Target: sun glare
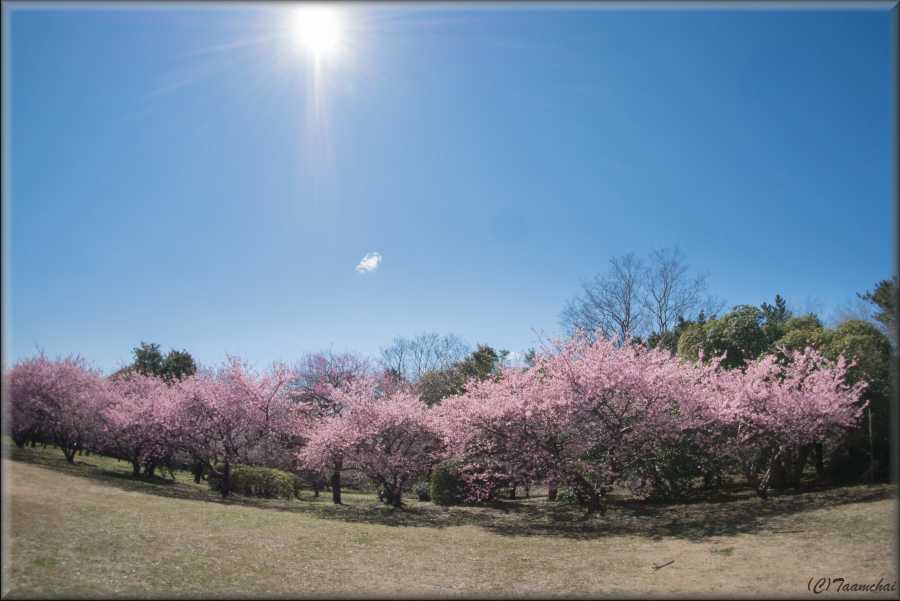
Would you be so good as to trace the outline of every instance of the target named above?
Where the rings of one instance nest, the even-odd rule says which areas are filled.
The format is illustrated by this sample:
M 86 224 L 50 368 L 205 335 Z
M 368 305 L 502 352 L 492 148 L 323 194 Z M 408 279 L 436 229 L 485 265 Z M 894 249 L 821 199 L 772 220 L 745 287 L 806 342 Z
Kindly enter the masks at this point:
M 299 44 L 314 54 L 317 59 L 333 54 L 337 50 L 341 40 L 340 24 L 336 13 L 332 9 L 320 7 L 298 9 L 293 18 L 294 31 Z

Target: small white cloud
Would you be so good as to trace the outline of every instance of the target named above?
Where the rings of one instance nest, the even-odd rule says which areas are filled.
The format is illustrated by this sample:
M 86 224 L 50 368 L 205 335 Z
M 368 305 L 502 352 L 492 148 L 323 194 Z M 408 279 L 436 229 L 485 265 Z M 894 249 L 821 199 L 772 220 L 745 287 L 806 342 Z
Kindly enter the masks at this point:
M 382 258 L 381 254 L 377 252 L 370 252 L 365 255 L 356 267 L 355 270 L 360 273 L 366 273 L 375 271 L 380 265 Z

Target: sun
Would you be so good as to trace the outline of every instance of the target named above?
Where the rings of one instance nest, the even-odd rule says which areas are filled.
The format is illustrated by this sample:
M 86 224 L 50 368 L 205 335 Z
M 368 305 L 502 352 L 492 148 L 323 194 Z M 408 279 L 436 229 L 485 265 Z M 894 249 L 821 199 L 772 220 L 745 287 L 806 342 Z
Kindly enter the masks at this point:
M 334 54 L 338 50 L 341 40 L 340 23 L 337 14 L 334 10 L 323 7 L 309 7 L 296 10 L 293 16 L 293 31 L 298 43 L 314 55 L 317 59 Z

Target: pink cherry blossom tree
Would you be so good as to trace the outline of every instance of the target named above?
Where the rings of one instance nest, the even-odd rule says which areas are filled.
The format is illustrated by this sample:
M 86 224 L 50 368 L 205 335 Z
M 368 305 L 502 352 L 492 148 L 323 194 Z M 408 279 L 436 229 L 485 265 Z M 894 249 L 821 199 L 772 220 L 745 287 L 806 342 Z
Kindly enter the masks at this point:
M 136 475 L 183 450 L 223 480 L 222 495 L 229 495 L 231 466 L 241 461 L 330 475 L 334 502 L 341 503 L 341 472 L 352 469 L 378 484 L 387 503 L 399 507 L 404 491 L 438 460 L 451 455 L 463 459 L 470 500 L 490 499 L 498 485 L 542 480 L 569 485 L 589 512 L 605 509 L 604 496 L 612 485 L 626 485 L 639 494 L 676 494 L 692 479 L 732 467 L 741 470 L 760 496 L 765 497 L 771 482 L 781 476 L 796 483 L 814 443 L 837 440 L 858 424 L 865 405 L 860 399 L 866 383 L 848 384 L 849 364 L 841 357 L 831 362 L 812 349 L 789 351 L 748 362 L 742 369 L 722 370 L 719 360 L 691 363 L 637 343 L 575 337 L 539 354 L 529 369 L 506 368 L 499 375 L 467 383 L 466 392 L 429 409 L 402 379 L 371 373 L 366 363 L 350 355 L 312 355 L 296 371 L 279 364 L 260 374 L 236 358 L 172 384 L 134 373 L 105 379 L 78 356 L 52 361 L 42 355 L 18 362 L 3 375 L 11 421 L 8 431 L 18 446 L 40 438 L 57 444 L 71 464 L 79 448 L 99 449 L 131 462 Z
M 324 427 L 343 412 L 343 397 L 336 397 L 333 392 L 371 375 L 369 361 L 350 353 L 338 354 L 330 352 L 310 354 L 303 358 L 294 369 L 295 378 L 291 382 L 291 398 L 306 409 L 298 421 L 303 429 L 301 447 L 320 428 Z M 342 501 L 342 488 L 343 454 L 333 453 L 329 464 L 318 462 L 306 464 L 307 475 L 312 481 L 317 495 L 319 482 L 325 480 L 325 474 L 331 489 L 333 503 L 340 505 Z
M 728 461 L 740 465 L 760 494 L 764 495 L 774 465 L 823 437 L 840 436 L 859 419 L 861 386 L 846 385 L 847 364 L 840 358 L 834 365 L 811 350 L 792 356 L 786 365 L 771 357 L 752 362 L 743 370 L 722 370 L 717 363 L 686 363 L 664 352 L 629 342 L 618 347 L 612 340 L 575 338 L 537 357 L 531 370 L 505 370 L 500 379 L 469 383 L 466 394 L 444 401 L 439 408 L 443 435 L 451 452 L 467 460 L 475 479 L 469 496 L 476 500 L 482 495 L 486 471 L 518 478 L 544 478 L 569 484 L 588 511 L 604 510 L 603 496 L 612 484 L 623 484 L 638 492 L 662 490 L 671 493 L 696 476 L 707 476 Z
M 38 433 L 61 448 L 68 463 L 74 463 L 75 453 L 82 448 L 93 447 L 103 426 L 102 417 L 109 398 L 105 380 L 80 357 L 72 356 L 53 361 L 42 355 L 17 362 L 5 376 L 11 412 L 12 432 L 21 442 L 24 436 L 33 436 Z
M 109 455 L 132 463 L 134 477 L 140 476 L 142 466 L 149 477 L 157 466 L 171 460 L 177 446 L 175 427 L 175 413 L 178 407 L 180 389 L 169 385 L 160 378 L 134 373 L 129 373 L 109 379 L 111 402 L 104 410 L 104 429 L 102 433 L 101 449 Z
M 38 404 L 34 400 L 28 389 L 33 387 L 33 383 L 28 381 L 33 377 L 26 362 L 21 362 L 3 374 L 3 383 L 4 397 L 7 401 L 8 419 L 4 421 L 4 432 L 10 435 L 17 447 L 21 448 L 30 442 L 34 447 L 37 442 L 45 442 L 46 436 L 43 426 L 46 419 L 41 413 Z
M 471 382 L 465 395 L 444 402 L 441 411 L 445 418 L 445 434 L 452 449 L 483 464 L 492 464 L 519 478 L 544 478 L 569 484 L 589 511 L 604 510 L 603 497 L 612 483 L 631 476 L 650 476 L 655 459 L 689 429 L 700 426 L 703 417 L 699 376 L 666 353 L 630 343 L 620 346 L 601 337 L 592 343 L 583 337 L 560 343 L 555 352 L 539 355 L 529 371 L 506 369 L 499 381 Z
M 847 373 L 851 365 L 842 356 L 832 363 L 810 347 L 802 351 L 784 351 L 784 357 L 766 356 L 748 363 L 744 370 L 713 370 L 707 382 L 710 415 L 716 420 L 716 429 L 724 435 L 718 450 L 734 461 L 760 496 L 765 498 L 773 475 L 778 471 L 787 472 L 790 480 L 797 481 L 812 447 L 817 442 L 837 440 L 859 424 L 865 405 L 860 399 L 866 383 L 848 384 Z
M 257 374 L 239 359 L 232 357 L 217 370 L 203 370 L 177 384 L 179 404 L 175 419 L 175 427 L 181 446 L 208 470 L 222 479 L 222 496 L 229 496 L 231 486 L 231 466 L 245 460 L 276 431 L 284 431 L 291 420 L 291 408 L 286 391 L 286 384 L 292 377 L 290 372 L 284 365 L 276 365 L 264 374 Z
M 322 392 L 343 408 L 339 413 L 323 420 L 312 433 L 306 446 L 300 454 L 301 460 L 312 469 L 323 469 L 341 465 L 343 470 L 357 470 L 380 487 L 385 502 L 396 507 L 401 506 L 403 493 L 416 478 L 427 473 L 440 455 L 442 445 L 437 424 L 428 408 L 408 386 L 403 386 L 394 377 L 360 377 L 339 387 L 330 387 Z

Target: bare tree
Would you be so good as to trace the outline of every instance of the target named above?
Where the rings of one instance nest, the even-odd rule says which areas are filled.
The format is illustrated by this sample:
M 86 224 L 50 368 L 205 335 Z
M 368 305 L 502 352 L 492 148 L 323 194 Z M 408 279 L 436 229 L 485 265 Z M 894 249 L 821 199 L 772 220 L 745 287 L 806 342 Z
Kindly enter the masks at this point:
M 606 275 L 598 275 L 583 285 L 582 293 L 569 301 L 561 315 L 561 323 L 569 335 L 581 330 L 591 338 L 597 334 L 610 338 L 616 336 L 621 342 L 630 336 L 640 334 L 645 320 L 641 299 L 645 272 L 642 260 L 633 253 L 610 259 L 610 268 Z
M 330 351 L 326 351 L 306 355 L 294 366 L 294 373 L 298 376 L 291 384 L 293 399 L 314 404 L 325 414 L 335 414 L 341 409 L 319 393 L 319 384 L 329 384 L 333 386 L 340 386 L 350 382 L 370 372 L 369 362 L 366 358 L 350 353 L 336 354 Z
M 709 297 L 703 298 L 707 288 L 706 275 L 690 275 L 683 253 L 677 247 L 657 250 L 650 252 L 642 299 L 642 305 L 651 320 L 656 333 L 663 334 L 674 328 L 679 317 L 691 320 L 701 308 L 705 312 L 715 311 L 716 301 Z
M 453 334 L 441 335 L 434 333 L 424 333 L 412 338 L 396 337 L 390 346 L 382 349 L 381 354 L 381 364 L 384 369 L 400 376 L 412 383 L 417 382 L 424 374 L 432 371 L 445 369 L 462 360 L 469 354 L 469 347 L 463 340 Z

